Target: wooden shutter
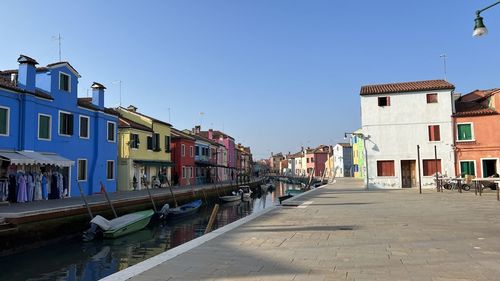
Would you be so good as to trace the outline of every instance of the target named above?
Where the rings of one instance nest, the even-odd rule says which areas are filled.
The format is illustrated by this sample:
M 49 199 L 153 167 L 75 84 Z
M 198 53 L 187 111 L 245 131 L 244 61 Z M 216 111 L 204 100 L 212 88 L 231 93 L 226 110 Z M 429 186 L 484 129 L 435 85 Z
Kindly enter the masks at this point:
M 437 159 L 437 163 L 434 159 L 430 159 L 428 160 L 423 160 L 423 175 L 426 176 L 431 176 L 435 175 L 436 171 L 436 162 L 437 164 L 437 170 L 440 174 L 441 172 L 441 160 L 439 159 Z
M 390 160 L 388 161 L 377 161 L 377 176 L 395 176 L 394 161 Z
M 390 97 L 388 97 L 390 96 L 386 97 L 387 101 L 387 106 L 390 106 L 391 105 L 390 101 Z

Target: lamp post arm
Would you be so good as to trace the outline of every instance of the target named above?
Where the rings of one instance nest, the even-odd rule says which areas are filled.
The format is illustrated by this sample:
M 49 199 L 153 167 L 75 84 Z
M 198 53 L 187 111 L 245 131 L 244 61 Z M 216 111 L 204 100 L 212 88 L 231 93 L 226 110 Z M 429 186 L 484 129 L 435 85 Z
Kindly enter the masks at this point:
M 498 4 L 500 4 L 500 1 L 498 1 L 480 10 L 478 10 L 476 11 L 476 15 L 478 15 L 478 17 L 480 13 L 493 7 L 497 5 Z

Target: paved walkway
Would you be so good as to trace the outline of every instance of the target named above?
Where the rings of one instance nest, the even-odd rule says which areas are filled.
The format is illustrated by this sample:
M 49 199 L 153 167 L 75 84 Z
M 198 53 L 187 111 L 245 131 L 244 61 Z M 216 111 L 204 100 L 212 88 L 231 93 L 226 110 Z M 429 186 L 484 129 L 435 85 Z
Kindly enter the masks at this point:
M 500 280 L 500 204 L 492 194 L 480 197 L 471 192 L 462 194 L 446 192 L 438 193 L 433 190 L 427 190 L 421 195 L 414 190 L 384 191 L 363 191 L 361 181 L 339 179 L 336 184 L 327 186 L 303 196 L 300 201 L 310 201 L 299 207 L 279 207 L 257 218 L 136 276 L 133 280 L 353 280 L 443 281 L 460 280 Z

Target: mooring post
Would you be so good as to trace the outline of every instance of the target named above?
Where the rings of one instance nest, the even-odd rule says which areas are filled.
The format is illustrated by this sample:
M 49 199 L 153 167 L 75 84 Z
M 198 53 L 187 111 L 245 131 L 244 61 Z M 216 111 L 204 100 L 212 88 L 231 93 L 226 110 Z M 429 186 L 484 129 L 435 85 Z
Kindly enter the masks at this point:
M 214 207 L 208 223 L 206 228 L 204 234 L 206 234 L 210 232 L 214 222 L 215 222 L 215 218 L 216 218 L 219 207 L 218 203 L 217 205 L 216 203 Z
M 419 186 L 419 193 L 422 194 L 422 186 L 421 179 L 420 162 L 420 148 L 418 144 L 417 147 L 417 152 L 418 170 Z M 436 182 L 436 184 L 439 192 L 438 183 L 439 182 Z
M 83 199 L 88 212 L 91 219 L 93 219 L 93 215 L 91 211 L 90 207 L 87 201 L 82 189 L 80 185 L 80 183 L 77 184 L 81 195 Z
M 154 211 L 156 212 L 154 213 L 157 213 L 157 209 L 151 193 L 149 188 L 147 184 L 145 186 L 148 193 L 150 199 L 152 203 Z
M 118 217 L 113 205 L 111 201 L 112 200 L 110 200 L 105 187 L 102 182 L 102 180 L 100 183 L 101 187 L 101 191 L 104 193 L 105 197 L 109 204 L 112 210 L 115 217 L 116 218 Z

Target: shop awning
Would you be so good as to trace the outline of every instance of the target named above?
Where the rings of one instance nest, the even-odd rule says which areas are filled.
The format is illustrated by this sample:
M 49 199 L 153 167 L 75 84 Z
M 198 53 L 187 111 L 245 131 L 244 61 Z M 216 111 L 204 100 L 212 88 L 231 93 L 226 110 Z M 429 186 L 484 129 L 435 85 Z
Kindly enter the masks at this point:
M 160 166 L 164 167 L 173 166 L 173 163 L 169 161 L 155 160 L 134 160 L 134 164 L 135 163 L 143 165 L 156 166 Z
M 20 165 L 35 164 L 35 160 L 31 158 L 18 153 L 19 152 L 11 151 L 0 151 L 0 157 L 2 160 L 6 160 L 11 162 L 11 164 Z
M 22 165 L 32 165 L 36 164 L 45 165 L 66 166 L 70 166 L 74 164 L 74 161 L 65 158 L 57 154 L 53 153 L 43 153 L 31 151 L 0 151 L 0 158 L 10 161 L 11 164 Z

